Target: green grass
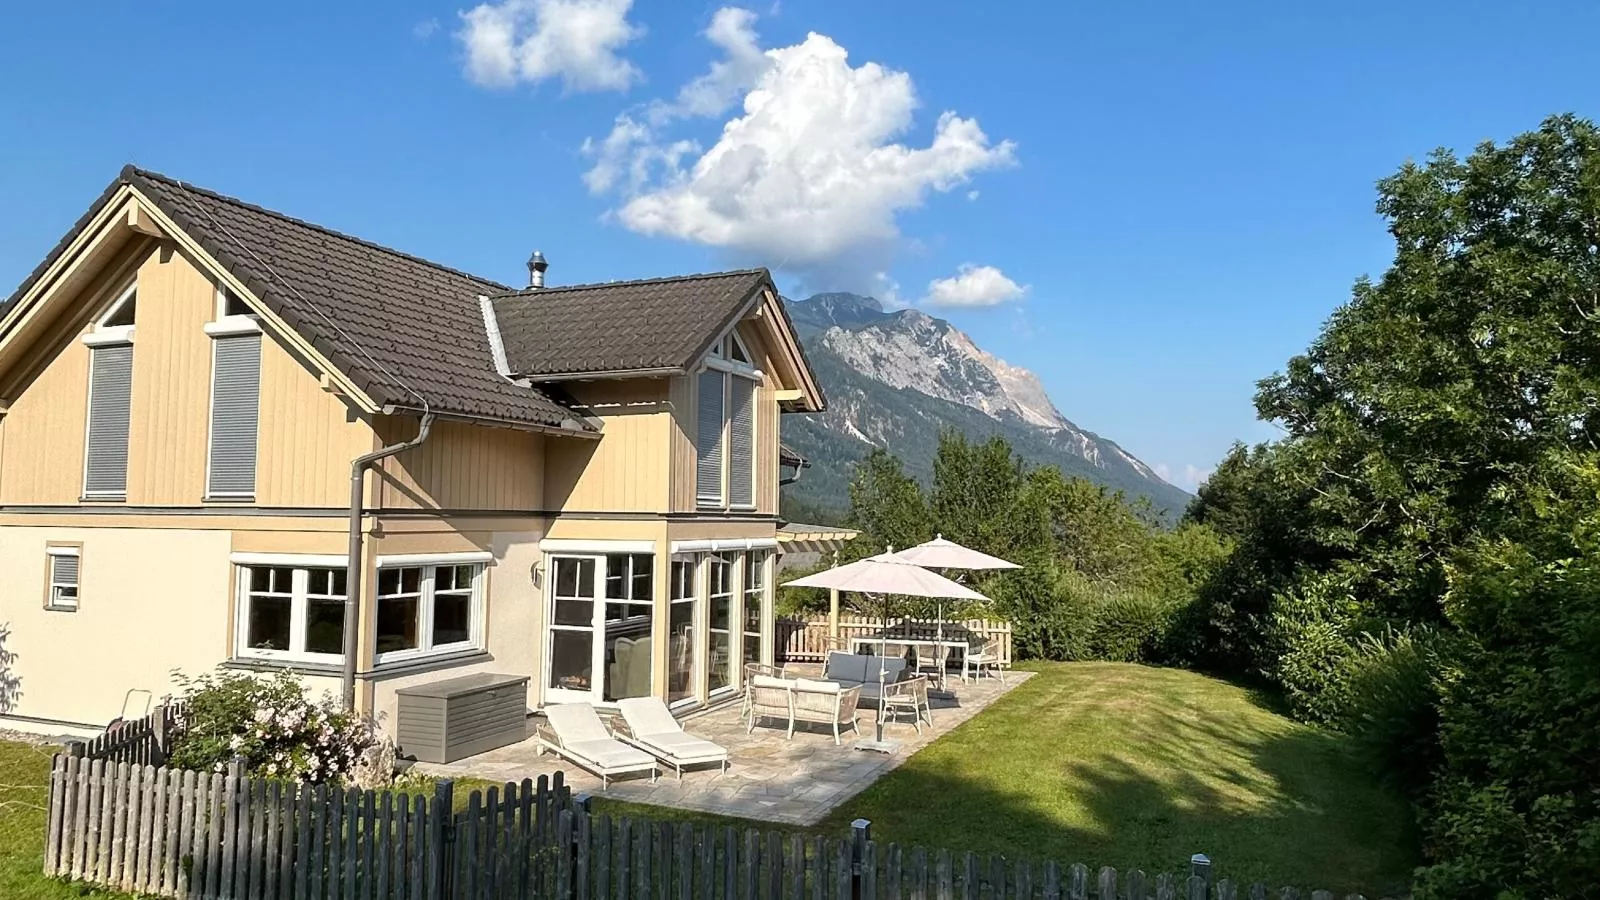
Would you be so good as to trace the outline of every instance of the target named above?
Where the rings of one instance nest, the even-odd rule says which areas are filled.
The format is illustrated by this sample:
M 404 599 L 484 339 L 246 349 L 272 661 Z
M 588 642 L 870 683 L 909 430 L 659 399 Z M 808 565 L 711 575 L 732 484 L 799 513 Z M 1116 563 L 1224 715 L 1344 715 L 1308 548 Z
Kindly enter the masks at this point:
M 42 873 L 49 776 L 53 747 L 0 741 L 0 896 L 10 900 L 57 900 L 61 898 L 124 898 L 130 895 L 96 889 L 83 885 L 45 878 Z
M 1160 872 L 1186 869 L 1190 854 L 1207 852 L 1221 877 L 1335 891 L 1364 891 L 1370 896 L 1404 892 L 1417 857 L 1408 805 L 1377 780 L 1339 735 L 1295 723 L 1272 709 L 1247 689 L 1190 672 L 1109 662 L 1032 665 L 1038 674 L 965 724 L 935 742 L 828 817 L 821 829 L 839 836 L 856 817 L 870 819 L 876 840 L 1034 859 Z M 603 800 L 600 806 L 613 814 L 728 822 L 732 820 Z

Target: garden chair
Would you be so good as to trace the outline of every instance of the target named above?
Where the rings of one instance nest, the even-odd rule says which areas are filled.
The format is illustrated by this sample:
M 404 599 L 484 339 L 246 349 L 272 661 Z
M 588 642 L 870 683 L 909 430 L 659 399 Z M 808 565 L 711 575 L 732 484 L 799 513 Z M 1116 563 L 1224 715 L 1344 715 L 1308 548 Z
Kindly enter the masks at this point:
M 928 696 L 929 676 L 924 673 L 887 685 L 885 695 L 882 701 L 882 712 L 886 721 L 902 712 L 910 712 L 913 718 L 913 723 L 919 736 L 923 720 L 932 727 L 931 709 Z
M 836 745 L 841 744 L 841 728 L 855 729 L 859 735 L 857 711 L 862 693 L 862 686 L 846 686 L 830 681 L 816 681 L 808 679 L 798 679 L 793 682 L 791 698 L 792 709 L 788 735 L 792 739 L 795 722 L 803 722 L 830 725 Z
M 969 672 L 974 677 L 981 676 L 985 667 L 1004 684 L 1004 662 L 1002 658 L 1002 644 L 999 637 L 976 640 L 969 644 L 965 657 L 963 668 L 963 681 L 967 680 Z
M 785 668 L 781 666 L 775 666 L 758 663 L 746 663 L 743 668 L 743 684 L 745 688 L 741 704 L 741 718 L 747 718 L 751 709 L 752 695 L 751 687 L 755 677 L 785 678 Z
M 782 678 L 764 674 L 752 674 L 747 680 L 745 707 L 744 713 L 747 719 L 747 734 L 752 733 L 758 721 L 763 718 L 777 719 L 785 722 L 792 737 L 794 718 L 793 693 L 794 682 Z
M 536 756 L 548 750 L 601 778 L 603 791 L 608 787 L 609 778 L 616 775 L 649 771 L 653 783 L 659 773 L 655 759 L 640 749 L 617 739 L 606 728 L 590 703 L 570 703 L 547 706 L 544 710 L 545 721 L 536 728 Z
M 681 783 L 685 766 L 716 763 L 725 774 L 729 760 L 729 750 L 711 741 L 689 735 L 661 699 L 652 697 L 622 699 L 617 703 L 625 727 L 616 733 L 619 739 L 643 750 L 662 762 L 674 768 Z

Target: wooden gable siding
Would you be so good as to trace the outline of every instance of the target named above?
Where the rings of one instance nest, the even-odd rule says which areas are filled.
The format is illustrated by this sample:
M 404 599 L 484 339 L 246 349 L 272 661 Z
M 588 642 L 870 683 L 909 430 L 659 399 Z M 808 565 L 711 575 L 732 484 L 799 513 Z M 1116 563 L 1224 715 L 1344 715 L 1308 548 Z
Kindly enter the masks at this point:
M 380 462 L 371 504 L 382 509 L 417 509 L 530 511 L 542 509 L 544 501 L 543 473 L 546 441 L 540 434 L 450 421 L 436 422 L 427 441 L 421 446 Z M 378 433 L 383 445 L 410 440 L 416 435 L 419 423 L 416 417 L 379 417 Z
M 602 436 L 598 441 L 554 438 L 546 440 L 545 499 L 551 511 L 576 512 L 610 511 L 625 512 L 667 512 L 671 423 L 667 379 L 643 379 L 570 384 L 567 389 L 592 417 L 602 420 Z
M 131 390 L 126 504 L 134 506 L 198 506 L 203 504 L 209 435 L 212 340 L 202 329 L 215 315 L 215 284 L 196 263 L 169 245 L 151 246 L 136 263 L 138 288 Z M 349 459 L 376 446 L 372 429 L 337 396 L 323 391 L 315 371 L 267 334 L 263 340 L 255 502 L 235 500 L 216 505 L 342 507 L 347 503 Z M 108 271 L 84 292 L 82 303 L 94 308 L 64 327 L 37 375 L 20 390 L 0 425 L 0 505 L 63 505 L 81 502 L 87 403 L 89 350 L 81 343 L 81 321 L 92 318 L 126 282 L 125 270 Z
M 779 386 L 774 375 L 774 364 L 769 346 L 754 323 L 743 322 L 737 331 L 749 351 L 757 369 L 765 374 L 756 394 L 757 411 L 755 512 L 776 515 L 778 507 L 778 455 L 780 416 L 776 396 Z M 694 440 L 697 424 L 696 375 L 671 378 L 670 393 L 671 416 L 669 441 L 671 512 L 685 512 L 697 510 L 695 475 L 696 451 Z

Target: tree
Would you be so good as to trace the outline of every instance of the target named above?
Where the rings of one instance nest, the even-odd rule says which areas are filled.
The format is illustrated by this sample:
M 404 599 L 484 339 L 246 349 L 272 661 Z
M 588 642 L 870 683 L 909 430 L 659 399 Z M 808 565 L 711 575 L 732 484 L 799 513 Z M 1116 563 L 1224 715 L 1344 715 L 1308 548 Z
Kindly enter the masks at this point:
M 843 555 L 853 560 L 883 552 L 886 546 L 902 548 L 923 542 L 931 537 L 931 518 L 920 485 L 904 473 L 900 460 L 880 448 L 875 448 L 857 467 L 849 489 L 851 506 L 846 524 L 862 533 L 859 538 L 849 543 Z
M 1042 472 L 1060 473 L 1052 466 L 1031 470 L 1003 438 L 996 436 L 978 444 L 969 441 L 964 434 L 949 429 L 941 434 L 934 462 L 934 479 L 929 502 L 936 531 L 952 541 L 1004 558 L 1032 556 L 1045 546 L 1043 511 L 1030 491 L 1030 476 Z

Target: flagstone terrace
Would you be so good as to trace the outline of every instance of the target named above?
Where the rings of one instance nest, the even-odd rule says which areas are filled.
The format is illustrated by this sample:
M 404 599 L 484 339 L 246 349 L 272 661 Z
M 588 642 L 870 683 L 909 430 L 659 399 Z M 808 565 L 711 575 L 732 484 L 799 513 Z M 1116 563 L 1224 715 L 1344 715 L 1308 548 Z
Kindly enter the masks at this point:
M 919 735 L 907 719 L 885 724 L 885 737 L 901 742 L 896 752 L 887 755 L 855 748 L 855 741 L 873 737 L 877 710 L 869 705 L 859 713 L 859 732 L 848 732 L 837 746 L 830 729 L 799 724 L 792 739 L 786 739 L 786 728 L 759 725 L 749 733 L 736 700 L 686 718 L 684 729 L 729 749 L 732 763 L 725 774 L 714 768 L 685 772 L 681 783 L 669 771 L 654 783 L 647 777 L 612 781 L 604 796 L 614 799 L 797 826 L 811 826 L 933 741 L 962 724 L 1033 675 L 1015 671 L 1004 679 L 980 678 L 964 683 L 952 677 L 948 691 L 930 692 L 933 726 L 924 725 Z M 417 764 L 417 771 L 441 777 L 468 777 L 498 782 L 535 778 L 561 770 L 575 791 L 600 792 L 600 780 L 549 753 L 538 755 L 530 727 L 530 737 L 522 742 L 447 764 Z M 790 666 L 796 674 L 804 674 L 806 667 Z

